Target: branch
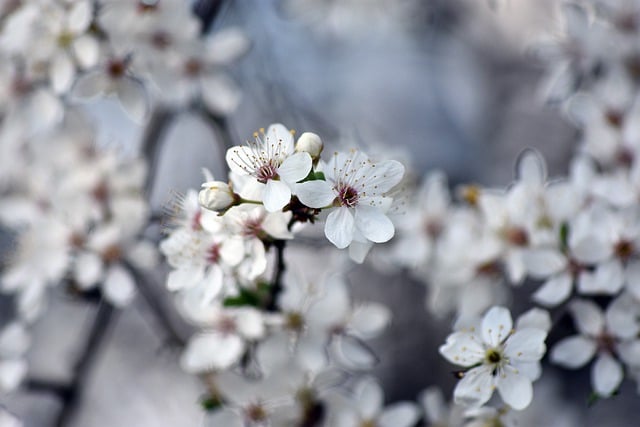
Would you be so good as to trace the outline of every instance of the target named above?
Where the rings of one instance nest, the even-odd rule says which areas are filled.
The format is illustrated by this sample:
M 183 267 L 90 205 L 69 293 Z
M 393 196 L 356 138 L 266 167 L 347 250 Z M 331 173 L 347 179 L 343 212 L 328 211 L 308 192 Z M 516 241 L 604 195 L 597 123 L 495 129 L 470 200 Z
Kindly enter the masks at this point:
M 277 303 L 278 298 L 283 289 L 282 281 L 282 277 L 286 269 L 286 265 L 284 261 L 284 249 L 286 245 L 286 240 L 277 240 L 273 243 L 276 249 L 276 264 L 274 276 L 270 289 L 269 297 L 265 309 L 267 311 L 274 312 L 278 310 Z
M 109 330 L 114 317 L 114 307 L 103 301 L 99 306 L 93 322 L 88 340 L 80 357 L 75 365 L 73 380 L 66 388 L 61 390 L 62 404 L 62 408 L 55 423 L 55 427 L 63 427 L 69 425 L 79 405 L 89 374 L 101 348 L 107 339 Z M 31 384 L 37 386 L 37 382 Z
M 181 348 L 185 346 L 187 341 L 177 329 L 170 320 L 168 314 L 171 310 L 167 306 L 166 302 L 152 289 L 156 286 L 148 279 L 147 275 L 143 274 L 131 265 L 127 263 L 124 263 L 134 277 L 139 293 L 149 308 L 157 323 L 163 330 L 169 344 L 173 346 Z
M 193 10 L 194 14 L 197 15 L 200 20 L 202 25 L 201 30 L 203 34 L 208 32 L 216 18 L 220 13 L 225 2 L 224 0 L 199 0 L 195 2 Z
M 148 164 L 148 168 L 145 184 L 145 194 L 149 197 L 151 193 L 154 179 L 155 181 L 162 139 L 172 121 L 174 114 L 172 110 L 165 108 L 158 108 L 154 110 L 146 128 L 142 141 L 141 150 L 143 158 L 147 160 Z

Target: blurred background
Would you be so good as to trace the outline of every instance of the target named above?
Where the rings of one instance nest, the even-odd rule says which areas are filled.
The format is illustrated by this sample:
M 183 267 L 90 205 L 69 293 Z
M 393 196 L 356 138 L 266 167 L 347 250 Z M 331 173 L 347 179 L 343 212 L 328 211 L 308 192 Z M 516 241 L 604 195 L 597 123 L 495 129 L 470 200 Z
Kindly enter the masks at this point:
M 445 171 L 452 185 L 465 182 L 502 186 L 512 181 L 514 160 L 525 147 L 535 147 L 545 156 L 551 176 L 565 174 L 575 138 L 575 130 L 543 102 L 539 85 L 545 69 L 530 53 L 530 47 L 541 34 L 558 30 L 558 16 L 554 0 L 506 0 L 497 4 L 476 0 L 245 0 L 201 1 L 194 5 L 202 15 L 217 7 L 211 30 L 236 26 L 246 32 L 251 43 L 251 50 L 232 69 L 232 76 L 244 93 L 239 108 L 227 119 L 234 143 L 241 143 L 257 129 L 278 121 L 301 132 L 312 131 L 322 136 L 328 149 L 357 145 L 405 162 L 418 177 L 435 168 Z M 189 329 L 172 310 L 164 285 L 164 270 L 151 277 L 154 306 L 139 298 L 113 318 L 85 378 L 70 425 L 81 427 L 116 426 L 198 426 L 203 418 L 198 399 L 202 391 L 197 379 L 180 371 L 177 362 L 179 354 L 172 340 L 189 337 Z M 365 266 L 352 268 L 350 276 L 356 298 L 385 302 L 395 314 L 391 328 L 372 344 L 381 360 L 373 373 L 384 383 L 387 400 L 412 399 L 429 384 L 442 384 L 448 392 L 455 382 L 435 350 L 451 329 L 448 322 L 434 320 L 424 309 L 424 286 L 404 276 L 389 276 Z M 70 298 L 60 289 L 51 299 L 46 316 L 36 324 L 29 359 L 31 380 L 22 391 L 7 397 L 2 403 L 22 417 L 27 427 L 52 427 L 65 398 L 39 387 L 39 382 L 66 384 L 73 380 L 76 356 L 87 346 L 87 324 L 97 314 L 97 305 Z M 200 186 L 203 166 L 218 176 L 224 176 L 223 141 L 203 117 L 187 112 L 169 116 L 156 116 L 164 130 L 150 201 L 155 212 L 164 212 L 176 195 Z M 120 146 L 124 152 L 137 153 L 149 129 L 133 123 L 114 101 L 106 100 L 86 106 L 98 127 L 100 144 Z M 615 426 L 612 416 L 605 401 L 589 413 L 589 426 Z M 0 232 L 0 246 L 7 257 L 13 236 Z M 0 317 L 10 318 L 9 304 L 2 301 Z M 160 310 L 164 319 L 159 321 L 156 311 Z M 633 391 L 622 397 L 635 398 Z

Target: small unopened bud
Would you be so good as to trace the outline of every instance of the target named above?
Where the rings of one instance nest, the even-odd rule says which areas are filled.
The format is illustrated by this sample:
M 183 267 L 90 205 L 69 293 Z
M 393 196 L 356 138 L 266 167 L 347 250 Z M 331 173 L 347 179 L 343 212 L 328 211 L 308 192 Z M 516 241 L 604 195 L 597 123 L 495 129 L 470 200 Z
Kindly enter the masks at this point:
M 216 211 L 220 211 L 226 209 L 235 203 L 236 197 L 229 185 L 227 183 L 219 181 L 210 181 L 202 184 L 202 188 L 198 196 L 199 204 L 204 208 Z
M 304 132 L 298 139 L 296 143 L 295 150 L 297 152 L 305 152 L 309 153 L 313 160 L 316 161 L 318 160 L 323 149 L 323 144 L 320 137 L 317 134 L 309 132 Z

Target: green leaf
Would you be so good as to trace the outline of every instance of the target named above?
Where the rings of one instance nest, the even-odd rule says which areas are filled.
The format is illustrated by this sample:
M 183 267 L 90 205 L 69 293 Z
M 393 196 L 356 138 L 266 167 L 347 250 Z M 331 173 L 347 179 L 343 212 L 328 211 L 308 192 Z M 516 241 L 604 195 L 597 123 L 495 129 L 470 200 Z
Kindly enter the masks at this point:
M 205 411 L 212 411 L 216 409 L 222 405 L 222 402 L 216 397 L 207 395 L 203 397 L 200 401 L 200 403 L 202 407 Z
M 255 289 L 240 288 L 239 295 L 228 297 L 223 300 L 223 307 L 235 307 L 246 306 L 259 307 L 269 294 L 271 286 L 268 282 L 258 282 Z
M 566 222 L 561 225 L 559 232 L 559 236 L 561 247 L 564 251 L 568 248 L 569 226 Z

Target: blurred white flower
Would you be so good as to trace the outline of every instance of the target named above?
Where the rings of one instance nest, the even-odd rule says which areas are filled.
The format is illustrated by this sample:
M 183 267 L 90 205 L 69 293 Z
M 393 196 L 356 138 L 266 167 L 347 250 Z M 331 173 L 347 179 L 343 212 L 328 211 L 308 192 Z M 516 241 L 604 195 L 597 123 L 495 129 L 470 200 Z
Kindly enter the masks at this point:
M 381 427 L 409 427 L 414 425 L 420 417 L 418 408 L 416 404 L 411 402 L 397 402 L 384 408 L 384 398 L 382 389 L 375 379 L 371 377 L 364 377 L 357 382 L 354 387 L 354 398 L 351 406 L 343 409 L 337 413 L 332 421 L 332 425 L 339 427 L 355 427 L 373 425 Z
M 611 304 L 608 308 L 606 314 L 592 301 L 582 299 L 572 301 L 569 306 L 574 322 L 579 334 L 565 338 L 556 344 L 552 350 L 550 355 L 553 362 L 567 368 L 576 369 L 585 365 L 595 356 L 597 357 L 591 372 L 592 384 L 595 392 L 602 397 L 609 397 L 617 390 L 623 378 L 623 368 L 618 358 L 631 366 L 640 366 L 640 342 L 633 333 L 629 334 L 629 326 L 635 325 L 637 330 L 637 320 L 624 315 L 630 313 L 625 305 Z M 628 320 L 620 322 L 620 318 Z

